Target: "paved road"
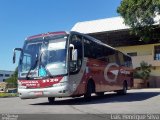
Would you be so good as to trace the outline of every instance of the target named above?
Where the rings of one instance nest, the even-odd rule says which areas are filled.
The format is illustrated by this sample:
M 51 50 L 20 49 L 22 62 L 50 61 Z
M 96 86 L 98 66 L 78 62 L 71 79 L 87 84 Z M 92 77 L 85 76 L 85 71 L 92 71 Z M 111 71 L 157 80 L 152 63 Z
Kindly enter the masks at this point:
M 76 99 L 70 98 L 57 98 L 55 104 L 53 105 L 48 104 L 47 98 L 29 99 L 25 100 L 21 100 L 21 99 L 17 97 L 11 98 L 0 98 L 0 113 L 21 114 L 102 114 L 117 113 L 115 114 L 122 113 L 139 113 L 137 114 L 144 113 L 160 113 L 160 89 L 142 89 L 138 90 L 129 90 L 127 95 L 123 96 L 119 96 L 114 93 L 109 93 L 105 94 L 105 96 L 101 98 L 96 96 L 93 96 L 93 100 L 90 102 L 86 102 L 81 98 L 74 98 Z

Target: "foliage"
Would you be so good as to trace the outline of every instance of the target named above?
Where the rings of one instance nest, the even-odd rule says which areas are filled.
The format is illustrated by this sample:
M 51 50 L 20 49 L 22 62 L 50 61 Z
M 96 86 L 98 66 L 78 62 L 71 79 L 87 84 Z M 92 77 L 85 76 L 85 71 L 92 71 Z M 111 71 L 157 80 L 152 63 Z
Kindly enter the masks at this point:
M 140 67 L 136 68 L 134 73 L 134 77 L 137 78 L 139 78 L 145 80 L 149 79 L 152 66 L 147 63 L 143 61 L 140 63 Z
M 136 35 L 140 36 L 143 41 L 148 42 L 152 37 L 152 33 L 154 32 L 155 26 L 152 25 L 156 22 L 154 20 L 155 16 L 159 15 L 160 13 L 160 0 L 122 0 L 120 5 L 117 9 L 117 11 L 124 19 L 124 23 L 132 28 L 132 33 L 136 34 Z M 158 21 L 159 23 L 160 19 L 160 17 Z
M 16 68 L 13 74 L 10 78 L 6 79 L 5 83 L 6 81 L 10 87 L 12 86 L 13 87 L 17 87 L 17 82 L 18 72 L 18 68 Z
M 16 93 L 0 93 L 0 98 L 7 97 L 15 97 L 19 95 Z
M 3 82 L 0 82 L 0 88 L 1 90 L 0 91 L 2 91 L 6 92 L 7 88 L 7 83 Z

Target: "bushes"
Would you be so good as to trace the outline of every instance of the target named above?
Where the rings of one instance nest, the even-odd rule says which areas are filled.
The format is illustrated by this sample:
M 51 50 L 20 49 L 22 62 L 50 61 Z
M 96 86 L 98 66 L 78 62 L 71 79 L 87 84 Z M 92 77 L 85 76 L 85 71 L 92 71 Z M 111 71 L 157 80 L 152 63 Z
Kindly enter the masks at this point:
M 17 97 L 19 95 L 16 93 L 0 93 L 0 98 L 9 97 Z
M 143 61 L 140 63 L 140 67 L 136 68 L 134 72 L 134 78 L 139 78 L 145 80 L 149 79 L 152 66 L 147 63 Z
M 137 88 L 141 88 L 148 87 L 148 79 L 149 79 L 152 67 L 152 66 L 147 63 L 143 61 L 140 63 L 140 67 L 136 68 L 134 72 L 134 79 L 135 77 L 134 82 L 134 87 Z

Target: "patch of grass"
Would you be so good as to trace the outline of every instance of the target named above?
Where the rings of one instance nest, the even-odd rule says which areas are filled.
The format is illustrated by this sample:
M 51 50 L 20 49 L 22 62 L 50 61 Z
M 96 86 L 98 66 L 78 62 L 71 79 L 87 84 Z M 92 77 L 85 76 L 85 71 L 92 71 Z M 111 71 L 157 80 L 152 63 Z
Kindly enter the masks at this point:
M 17 97 L 19 95 L 16 93 L 0 93 L 0 98 L 9 97 Z

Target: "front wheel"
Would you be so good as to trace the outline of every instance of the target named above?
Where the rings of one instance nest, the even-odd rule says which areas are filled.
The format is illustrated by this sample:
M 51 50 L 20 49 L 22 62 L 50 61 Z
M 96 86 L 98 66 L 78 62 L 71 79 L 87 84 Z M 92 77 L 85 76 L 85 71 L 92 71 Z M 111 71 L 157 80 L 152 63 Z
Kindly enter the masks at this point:
M 87 89 L 85 94 L 84 95 L 84 99 L 87 101 L 91 101 L 92 88 L 90 81 L 87 85 Z
M 48 101 L 50 104 L 54 104 L 55 100 L 55 97 L 48 97 Z
M 97 92 L 96 95 L 101 97 L 104 96 L 104 92 Z

